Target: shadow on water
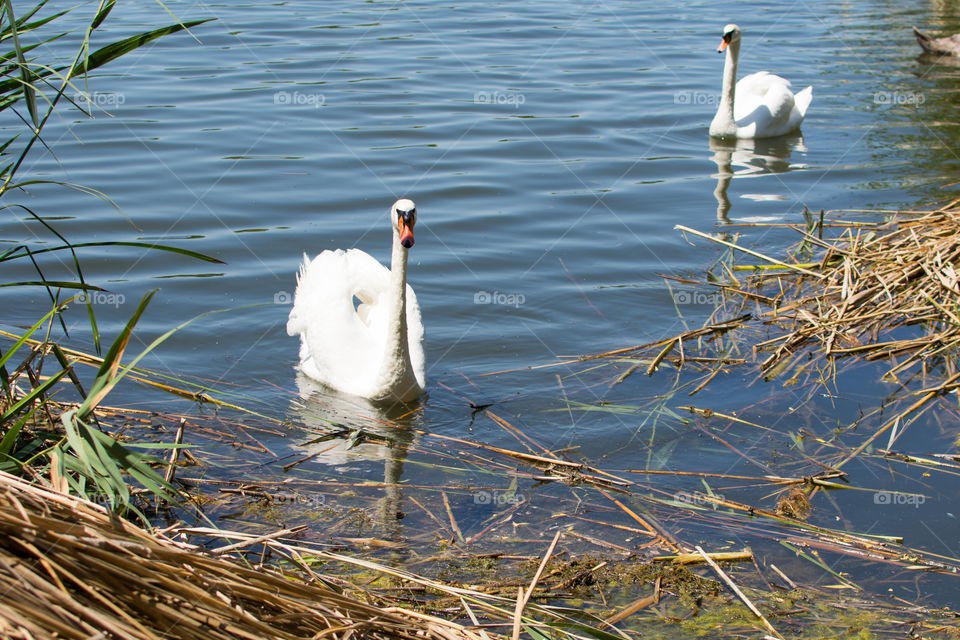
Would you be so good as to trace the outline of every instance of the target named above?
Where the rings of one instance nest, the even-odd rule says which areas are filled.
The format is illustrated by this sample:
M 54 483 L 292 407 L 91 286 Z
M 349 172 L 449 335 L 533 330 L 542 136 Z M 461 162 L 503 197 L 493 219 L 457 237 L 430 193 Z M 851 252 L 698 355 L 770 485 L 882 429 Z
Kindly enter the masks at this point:
M 751 178 L 783 174 L 793 170 L 803 169 L 806 165 L 790 163 L 791 155 L 795 152 L 804 153 L 807 149 L 801 135 L 762 139 L 740 139 L 728 141 L 711 138 L 709 142 L 712 159 L 717 165 L 715 196 L 717 203 L 717 223 L 728 224 L 732 221 L 728 217 L 732 207 L 728 194 L 728 190 L 734 178 Z M 771 201 L 784 200 L 788 198 L 777 191 L 768 193 L 743 193 L 740 197 L 758 201 Z M 783 186 L 781 182 L 775 181 L 770 186 Z M 757 222 L 757 218 L 742 221 Z

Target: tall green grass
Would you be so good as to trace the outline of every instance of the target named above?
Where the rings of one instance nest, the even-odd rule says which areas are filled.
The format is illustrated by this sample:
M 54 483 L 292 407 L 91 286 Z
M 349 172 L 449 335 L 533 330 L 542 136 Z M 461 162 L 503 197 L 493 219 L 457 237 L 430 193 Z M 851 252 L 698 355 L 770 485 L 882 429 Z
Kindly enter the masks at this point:
M 94 36 L 116 7 L 116 0 L 103 0 L 44 15 L 47 0 L 43 0 L 19 15 L 12 0 L 0 0 L 0 122 L 11 127 L 19 122 L 21 131 L 0 142 L 0 215 L 25 215 L 37 222 L 54 240 L 54 246 L 17 244 L 0 252 L 0 287 L 42 288 L 51 302 L 49 310 L 0 353 L 0 470 L 22 475 L 67 491 L 106 502 L 115 512 L 148 520 L 130 490 L 131 483 L 162 499 L 176 501 L 178 492 L 154 469 L 159 460 L 149 453 L 150 447 L 125 445 L 101 429 L 96 417 L 98 406 L 134 364 L 173 332 L 162 335 L 128 365 L 121 366 L 134 329 L 155 292 L 146 293 L 126 325 L 111 343 L 89 388 L 85 388 L 66 353 L 53 337 L 57 324 L 67 334 L 63 311 L 83 292 L 104 290 L 85 277 L 77 249 L 120 245 L 152 251 L 165 251 L 193 259 L 220 262 L 201 254 L 176 247 L 135 241 L 73 243 L 32 208 L 17 200 L 25 187 L 46 183 L 96 194 L 92 189 L 49 180 L 22 179 L 19 174 L 25 161 L 42 141 L 43 128 L 59 108 L 83 108 L 69 98 L 67 91 L 79 94 L 93 81 L 88 73 L 159 38 L 201 25 L 208 20 L 177 22 L 93 49 Z M 79 32 L 60 30 L 67 14 L 90 10 L 74 53 L 52 59 L 40 58 L 55 47 L 43 47 L 58 40 L 76 38 Z M 63 280 L 48 280 L 42 268 L 44 254 L 53 254 L 70 265 L 73 277 Z M 27 260 L 36 278 L 15 281 L 2 279 L 4 264 Z M 86 307 L 92 341 L 100 354 L 101 336 L 92 302 L 87 295 Z M 79 395 L 80 403 L 57 402 L 56 396 L 69 382 Z

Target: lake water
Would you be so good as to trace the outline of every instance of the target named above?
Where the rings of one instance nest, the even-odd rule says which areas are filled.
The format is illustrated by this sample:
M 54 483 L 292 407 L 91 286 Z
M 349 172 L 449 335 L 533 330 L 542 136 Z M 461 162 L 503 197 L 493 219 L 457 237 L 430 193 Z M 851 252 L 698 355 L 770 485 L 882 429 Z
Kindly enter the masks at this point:
M 672 374 L 633 377 L 610 390 L 600 374 L 528 368 L 567 355 L 596 353 L 659 339 L 699 325 L 714 309 L 691 289 L 668 288 L 659 274 L 701 274 L 723 251 L 702 238 L 690 244 L 673 226 L 743 234 L 739 242 L 775 254 L 797 239 L 793 232 L 775 227 L 720 227 L 737 222 L 801 222 L 803 209 L 887 209 L 949 199 L 957 168 L 957 70 L 920 61 L 910 24 L 940 32 L 960 32 L 960 8 L 924 2 L 781 3 L 684 2 L 671 7 L 632 2 L 327 2 L 172 3 L 181 19 L 214 17 L 218 20 L 154 43 L 102 69 L 88 83 L 98 111 L 92 120 L 67 107 L 45 132 L 47 151 L 37 148 L 22 175 L 79 184 L 103 192 L 117 207 L 61 186 L 34 186 L 15 196 L 75 242 L 153 240 L 215 256 L 222 266 L 134 248 L 82 251 L 86 277 L 117 295 L 96 307 L 103 334 L 113 336 L 147 289 L 161 288 L 136 332 L 142 344 L 182 321 L 213 309 L 233 309 L 185 327 L 149 360 L 149 367 L 179 376 L 195 376 L 255 400 L 258 411 L 295 422 L 321 417 L 344 423 L 363 413 L 323 391 L 313 391 L 313 408 L 301 409 L 295 369 L 298 344 L 284 329 L 301 254 L 357 246 L 383 262 L 389 261 L 388 207 L 401 195 L 416 200 L 419 216 L 408 278 L 420 301 L 427 333 L 428 392 L 414 425 L 425 432 L 517 448 L 517 437 L 471 410 L 464 397 L 486 404 L 549 449 L 579 445 L 577 458 L 612 469 L 644 468 L 657 456 L 661 468 L 735 472 L 741 460 L 696 438 L 650 432 L 643 406 L 673 386 Z M 724 23 L 743 27 L 740 75 L 767 69 L 815 92 L 800 138 L 724 146 L 711 143 L 706 130 L 716 108 L 723 58 L 715 52 Z M 765 425 L 790 403 L 778 386 L 732 384 L 707 393 L 693 404 L 728 410 L 764 402 Z M 952 526 L 949 497 L 921 509 L 931 525 L 910 537 L 909 544 L 951 557 L 960 557 L 958 537 L 932 533 Z M 170 22 L 160 6 L 145 2 L 118 6 L 99 44 Z M 852 530 L 904 534 L 916 511 L 869 514 L 870 497 L 847 501 Z M 47 303 L 42 292 L 2 291 L 6 325 L 30 324 Z M 823 421 L 851 422 L 869 389 L 849 388 L 852 400 L 809 408 Z M 55 243 L 21 212 L 7 210 L 3 238 Z M 183 403 L 129 388 L 110 398 L 115 405 L 183 408 Z M 949 449 L 949 433 L 898 443 L 925 452 Z M 76 309 L 71 344 L 90 351 L 85 310 Z M 344 474 L 346 453 L 312 461 L 316 473 Z M 351 478 L 383 479 L 383 468 L 373 462 L 349 466 Z M 286 460 L 297 450 L 288 439 L 265 437 L 264 443 Z M 401 473 L 407 482 L 423 481 L 432 471 L 409 463 Z M 612 402 L 625 411 L 574 411 L 567 400 L 597 407 Z M 857 486 L 885 487 L 891 480 L 879 474 L 854 479 Z M 7 278 L 34 278 L 26 263 L 8 268 Z M 835 501 L 831 498 L 822 522 L 839 527 Z M 46 276 L 67 278 L 68 272 L 50 260 Z M 240 459 L 246 452 L 230 448 L 220 453 Z M 691 404 L 685 393 L 672 406 Z

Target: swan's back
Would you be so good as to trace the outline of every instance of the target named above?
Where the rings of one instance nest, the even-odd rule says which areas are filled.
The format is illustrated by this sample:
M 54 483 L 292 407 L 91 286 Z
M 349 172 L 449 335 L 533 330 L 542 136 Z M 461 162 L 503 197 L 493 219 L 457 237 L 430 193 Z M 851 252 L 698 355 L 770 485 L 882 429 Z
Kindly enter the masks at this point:
M 765 71 L 761 71 L 744 77 L 737 82 L 734 104 L 734 117 L 737 127 L 737 137 L 743 138 L 766 137 L 782 135 L 792 132 L 799 128 L 812 100 L 812 85 L 794 95 L 789 80 Z
M 936 55 L 945 55 L 960 56 L 960 34 L 955 34 L 947 37 L 935 38 L 921 31 L 914 25 L 913 30 L 919 44 L 925 52 Z
M 356 249 L 323 252 L 311 261 L 306 255 L 300 268 L 294 304 L 287 323 L 288 335 L 301 335 L 300 361 L 302 369 L 308 376 L 341 391 L 363 397 L 375 397 L 378 392 L 378 377 L 383 361 L 389 321 L 386 301 L 391 279 L 390 271 L 368 254 Z M 422 388 L 424 381 L 423 329 L 418 302 L 412 288 L 406 285 L 407 333 L 411 365 Z

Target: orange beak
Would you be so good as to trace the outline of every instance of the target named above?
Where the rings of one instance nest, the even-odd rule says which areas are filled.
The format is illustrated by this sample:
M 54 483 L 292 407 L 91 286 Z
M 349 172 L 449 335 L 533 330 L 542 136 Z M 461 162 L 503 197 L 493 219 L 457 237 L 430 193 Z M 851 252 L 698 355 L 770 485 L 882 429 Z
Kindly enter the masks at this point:
M 731 44 L 730 43 L 730 39 L 734 36 L 729 33 L 725 33 L 720 38 L 720 45 L 717 49 L 717 53 L 722 53 L 727 50 L 727 45 Z
M 402 217 L 398 217 L 398 228 L 400 241 L 403 246 L 408 249 L 414 245 L 414 238 L 412 226 L 408 226 Z

